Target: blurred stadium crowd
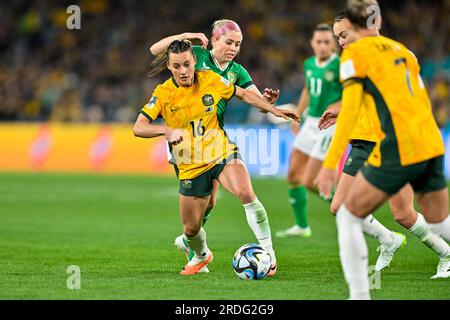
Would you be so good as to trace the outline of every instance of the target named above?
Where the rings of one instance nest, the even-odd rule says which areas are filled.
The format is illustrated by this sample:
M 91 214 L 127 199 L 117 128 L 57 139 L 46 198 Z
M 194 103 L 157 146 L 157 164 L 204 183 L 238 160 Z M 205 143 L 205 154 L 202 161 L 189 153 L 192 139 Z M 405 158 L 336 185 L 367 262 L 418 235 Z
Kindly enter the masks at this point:
M 303 60 L 312 54 L 309 41 L 314 26 L 320 22 L 331 22 L 345 1 L 240 0 L 218 1 L 190 0 L 148 1 L 105 0 L 57 1 L 35 1 L 16 0 L 0 2 L 0 121 L 45 121 L 128 122 L 134 120 L 141 105 L 145 103 L 158 83 L 168 77 L 167 72 L 151 79 L 146 76 L 151 56 L 148 49 L 151 44 L 163 37 L 184 32 L 204 32 L 209 38 L 211 25 L 215 19 L 229 18 L 239 22 L 244 34 L 244 43 L 237 61 L 247 68 L 260 89 L 269 87 L 282 89 L 279 103 L 296 103 L 303 84 L 302 66 Z M 418 57 L 422 65 L 422 72 L 431 96 L 436 117 L 441 127 L 450 125 L 450 1 L 397 0 L 393 1 L 380 1 L 383 15 L 383 34 L 405 43 Z M 249 109 L 233 99 L 227 115 L 228 121 L 233 123 L 258 122 Z M 81 30 L 68 30 L 66 26 L 66 7 L 75 3 L 81 7 Z

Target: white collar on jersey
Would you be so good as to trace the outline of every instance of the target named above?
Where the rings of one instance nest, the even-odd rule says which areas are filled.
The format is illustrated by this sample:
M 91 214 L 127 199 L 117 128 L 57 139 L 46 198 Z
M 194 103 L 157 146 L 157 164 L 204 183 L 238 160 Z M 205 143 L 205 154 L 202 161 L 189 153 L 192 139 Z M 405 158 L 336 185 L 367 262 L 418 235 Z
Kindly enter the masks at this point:
M 212 50 L 210 50 L 210 54 L 212 58 L 214 63 L 218 69 L 222 71 L 226 70 L 229 65 L 229 63 L 228 61 L 224 67 L 221 67 L 219 63 L 215 57 Z
M 315 63 L 318 68 L 324 68 L 330 64 L 337 56 L 336 52 L 335 54 L 334 52 L 329 58 L 320 64 L 319 63 L 317 57 L 315 57 Z

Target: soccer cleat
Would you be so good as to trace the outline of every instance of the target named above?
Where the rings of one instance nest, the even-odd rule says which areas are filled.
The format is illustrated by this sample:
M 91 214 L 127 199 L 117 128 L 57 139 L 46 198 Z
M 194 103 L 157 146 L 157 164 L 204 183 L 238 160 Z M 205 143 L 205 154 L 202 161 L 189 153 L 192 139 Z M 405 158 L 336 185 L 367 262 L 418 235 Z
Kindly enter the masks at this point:
M 213 258 L 213 254 L 209 249 L 208 251 L 205 255 L 205 257 L 202 257 L 194 256 L 193 259 L 186 264 L 183 269 L 180 273 L 182 275 L 188 276 L 189 275 L 194 275 L 200 273 L 200 270 L 208 264 L 212 262 Z
M 186 242 L 185 241 L 183 235 L 180 235 L 175 239 L 174 244 L 177 248 L 178 249 L 184 252 L 186 256 L 188 261 L 190 261 L 189 256 L 190 258 L 190 249 Z M 203 273 L 209 273 L 209 270 L 206 265 L 198 272 Z
M 188 261 L 189 261 L 190 249 L 186 242 L 185 243 L 184 237 L 182 234 L 175 239 L 174 244 L 178 249 L 184 252 L 186 256 Z
M 444 258 L 441 258 L 437 267 L 437 274 L 430 278 L 432 279 L 449 278 L 450 278 L 450 256 L 448 256 Z
M 275 236 L 281 238 L 292 237 L 300 237 L 307 238 L 311 236 L 312 232 L 310 227 L 302 228 L 297 225 L 292 226 L 292 227 L 285 230 L 278 231 Z
M 389 266 L 391 262 L 396 251 L 401 248 L 407 243 L 405 235 L 397 232 L 393 232 L 394 240 L 391 244 L 386 246 L 382 244 L 376 249 L 381 252 L 376 262 L 375 271 L 379 272 Z
M 270 269 L 267 275 L 267 277 L 271 277 L 275 275 L 277 271 L 277 266 L 276 262 L 272 264 L 271 265 Z

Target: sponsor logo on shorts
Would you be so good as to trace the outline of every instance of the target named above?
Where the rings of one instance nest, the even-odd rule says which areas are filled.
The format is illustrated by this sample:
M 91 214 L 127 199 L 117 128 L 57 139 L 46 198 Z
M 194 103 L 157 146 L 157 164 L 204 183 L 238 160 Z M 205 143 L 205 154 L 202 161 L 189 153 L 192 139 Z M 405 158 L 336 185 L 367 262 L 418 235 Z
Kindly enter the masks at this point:
M 182 180 L 182 183 L 181 181 L 183 188 L 188 189 L 192 189 L 192 181 L 190 180 Z
M 350 166 L 352 163 L 352 157 L 348 157 L 347 162 L 346 160 L 345 166 Z

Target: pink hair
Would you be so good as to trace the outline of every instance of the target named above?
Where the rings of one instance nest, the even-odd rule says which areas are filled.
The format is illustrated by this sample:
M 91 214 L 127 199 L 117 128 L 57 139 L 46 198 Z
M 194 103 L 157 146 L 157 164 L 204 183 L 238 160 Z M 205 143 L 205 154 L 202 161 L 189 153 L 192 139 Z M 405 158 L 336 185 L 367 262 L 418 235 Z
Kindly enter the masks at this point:
M 217 39 L 218 38 L 223 34 L 228 31 L 236 31 L 241 32 L 241 30 L 238 24 L 232 21 L 226 23 L 225 24 L 217 29 L 212 36 Z

